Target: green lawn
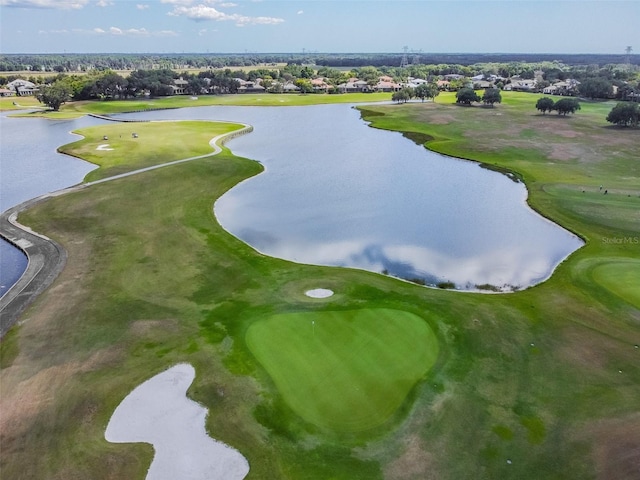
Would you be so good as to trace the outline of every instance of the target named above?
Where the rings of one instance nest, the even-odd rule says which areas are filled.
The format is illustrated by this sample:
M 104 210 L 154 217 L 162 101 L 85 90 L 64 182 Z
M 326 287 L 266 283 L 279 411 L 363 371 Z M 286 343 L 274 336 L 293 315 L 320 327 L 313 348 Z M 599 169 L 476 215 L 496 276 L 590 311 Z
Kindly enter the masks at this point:
M 607 103 L 586 103 L 575 116 L 539 115 L 535 110 L 536 94 L 504 94 L 504 103 L 492 108 L 455 106 L 446 94 L 435 102 L 361 107 L 376 127 L 403 131 L 429 148 L 487 162 L 494 168 L 514 171 L 527 182 L 531 206 L 586 239 L 586 245 L 568 258 L 545 283 L 513 294 L 475 294 L 426 288 L 365 271 L 294 264 L 259 254 L 223 230 L 213 215 L 212 203 L 233 185 L 263 171 L 259 164 L 229 152 L 104 183 L 49 200 L 20 215 L 20 222 L 59 241 L 70 254 L 65 270 L 0 343 L 1 476 L 14 479 L 144 478 L 153 453 L 148 445 L 115 445 L 103 440 L 105 426 L 118 403 L 138 384 L 180 361 L 194 364 L 197 376 L 187 395 L 208 408 L 207 431 L 244 454 L 252 467 L 247 479 L 511 479 L 518 480 L 635 478 L 640 437 L 640 310 L 638 306 L 640 245 L 615 239 L 640 237 L 639 130 L 612 128 L 604 120 Z M 225 125 L 196 121 L 181 133 L 186 157 L 210 150 L 209 139 Z M 123 146 L 93 160 L 123 170 L 159 161 Z M 329 287 L 336 295 L 322 300 L 305 297 L 305 290 Z M 102 133 L 85 145 L 83 155 L 94 154 Z M 372 390 L 366 399 L 349 390 L 350 384 Z M 331 359 L 326 365 L 306 362 L 312 353 Z M 328 379 L 325 388 L 315 395 L 313 377 Z M 168 126 L 152 123 L 139 141 Z M 400 369 L 396 388 L 373 389 L 373 385 L 388 385 Z M 375 347 L 353 355 L 369 339 Z M 109 143 L 120 127 L 109 124 Z M 336 374 L 329 379 L 326 369 L 333 364 Z M 349 416 L 342 402 L 354 404 Z
M 59 112 L 46 111 L 26 114 L 27 117 L 40 116 L 53 119 L 72 118 L 88 114 L 107 115 L 126 112 L 202 106 L 225 105 L 254 106 L 294 106 L 341 103 L 363 103 L 387 101 L 391 100 L 391 93 L 350 93 L 333 95 L 325 94 L 247 94 L 225 95 L 211 95 L 192 97 L 186 95 L 158 98 L 123 100 L 95 101 L 82 101 L 70 102 L 62 106 Z M 44 106 L 32 97 L 20 97 L 25 99 L 24 106 Z M 12 102 L 1 98 L 0 109 L 16 109 Z
M 85 137 L 81 140 L 59 147 L 60 152 L 74 155 L 101 166 L 101 168 L 90 173 L 85 180 L 90 181 L 123 173 L 131 170 L 190 157 L 210 154 L 214 151 L 208 142 L 215 137 L 238 129 L 243 126 L 231 123 L 186 121 L 184 122 L 159 122 L 113 123 L 88 128 L 73 132 Z M 99 149 L 100 145 L 107 149 Z
M 385 309 L 362 309 L 347 311 L 306 312 L 275 315 L 252 324 L 247 333 L 247 345 L 269 373 L 287 404 L 304 419 L 318 426 L 339 432 L 357 432 L 379 426 L 391 417 L 405 399 L 410 390 L 428 371 L 435 362 L 438 355 L 437 339 L 427 323 L 412 313 Z
M 591 271 L 595 282 L 620 297 L 620 298 L 636 308 L 640 309 L 640 259 L 615 259 L 596 267 Z M 626 239 L 631 242 L 636 245 L 640 243 L 640 237 L 627 237 Z

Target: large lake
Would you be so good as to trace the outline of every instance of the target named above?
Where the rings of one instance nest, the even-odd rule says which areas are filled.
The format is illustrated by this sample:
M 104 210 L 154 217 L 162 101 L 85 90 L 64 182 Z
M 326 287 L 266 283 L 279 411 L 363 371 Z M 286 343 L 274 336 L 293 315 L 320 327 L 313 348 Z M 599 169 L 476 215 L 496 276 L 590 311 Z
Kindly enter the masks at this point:
M 583 244 L 577 237 L 538 215 L 526 205 L 526 188 L 503 175 L 480 168 L 477 164 L 435 154 L 395 133 L 369 128 L 358 111 L 347 104 L 305 107 L 206 107 L 130 114 L 122 117 L 142 119 L 190 119 L 223 120 L 248 123 L 254 126 L 254 131 L 227 143 L 235 154 L 260 161 L 267 168 L 264 173 L 240 184 L 215 202 L 215 214 L 225 229 L 265 254 L 304 263 L 360 268 L 427 283 L 452 282 L 459 288 L 473 290 L 478 285 L 492 285 L 507 290 L 529 286 L 546 279 L 564 258 Z M 85 120 L 63 126 L 53 124 L 37 127 L 37 134 L 28 136 L 52 145 L 47 154 L 54 157 L 55 146 L 69 142 L 68 131 L 80 127 Z M 27 131 L 32 121 L 21 121 Z M 56 167 L 46 166 L 47 172 L 57 172 Z M 20 158 L 30 155 L 17 152 Z
M 34 118 L 6 118 L 11 112 L 3 112 L 0 116 L 0 211 L 4 211 L 20 203 L 43 194 L 67 187 L 82 181 L 85 175 L 97 166 L 56 152 L 57 147 L 78 138 L 70 131 L 102 122 L 90 117 L 67 121 L 56 121 Z M 0 296 L 6 292 L 19 278 L 25 270 L 27 261 L 25 254 L 0 238 Z

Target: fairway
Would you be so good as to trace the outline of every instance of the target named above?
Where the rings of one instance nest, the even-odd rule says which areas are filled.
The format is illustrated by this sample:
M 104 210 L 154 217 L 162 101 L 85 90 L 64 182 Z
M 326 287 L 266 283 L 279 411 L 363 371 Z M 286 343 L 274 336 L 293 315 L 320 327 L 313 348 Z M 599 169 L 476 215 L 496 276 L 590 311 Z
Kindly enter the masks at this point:
M 90 173 L 85 180 L 90 181 L 124 173 L 133 169 L 141 168 L 195 156 L 213 154 L 213 148 L 209 143 L 214 137 L 240 129 L 243 125 L 225 122 L 193 121 L 178 121 L 176 122 L 154 122 L 114 123 L 85 128 L 73 132 L 84 137 L 82 139 L 59 148 L 60 152 L 73 155 L 100 166 L 101 168 Z
M 246 337 L 249 348 L 269 373 L 287 404 L 299 415 L 310 423 L 339 432 L 357 432 L 375 427 L 385 422 L 402 403 L 411 389 L 431 368 L 438 356 L 438 345 L 436 336 L 424 320 L 409 312 L 387 309 L 362 309 L 349 311 L 307 312 L 275 315 L 257 322 L 250 327 Z
M 640 308 L 640 261 L 633 259 L 624 259 L 626 260 L 617 261 L 600 265 L 595 268 L 592 274 L 595 282 L 621 298 L 635 307 Z

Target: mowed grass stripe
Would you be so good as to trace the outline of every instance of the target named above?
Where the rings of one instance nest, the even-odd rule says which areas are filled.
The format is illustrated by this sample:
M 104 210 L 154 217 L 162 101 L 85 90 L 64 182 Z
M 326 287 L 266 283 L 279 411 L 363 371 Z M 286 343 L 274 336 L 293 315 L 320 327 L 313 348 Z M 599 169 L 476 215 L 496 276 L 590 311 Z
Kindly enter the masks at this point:
M 437 337 L 425 321 L 412 313 L 397 310 L 372 308 L 346 311 L 306 312 L 275 315 L 258 321 L 249 328 L 246 339 L 249 348 L 270 375 L 287 404 L 299 415 L 310 423 L 339 432 L 357 432 L 375 427 L 387 421 L 404 400 L 411 389 L 432 367 L 438 355 Z

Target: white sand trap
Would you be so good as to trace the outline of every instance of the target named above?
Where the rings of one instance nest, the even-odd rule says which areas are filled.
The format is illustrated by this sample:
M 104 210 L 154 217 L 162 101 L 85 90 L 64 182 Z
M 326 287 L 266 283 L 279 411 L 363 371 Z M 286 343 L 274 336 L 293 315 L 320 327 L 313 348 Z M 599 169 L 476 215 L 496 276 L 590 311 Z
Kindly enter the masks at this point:
M 101 151 L 110 151 L 114 150 L 112 147 L 111 149 L 109 144 L 100 144 L 96 149 L 96 150 Z
M 113 414 L 105 432 L 105 437 L 108 441 L 116 443 L 134 443 L 141 442 L 153 444 L 155 454 L 147 475 L 146 480 L 243 480 L 249 471 L 249 463 L 239 452 L 228 446 L 209 437 L 205 430 L 205 421 L 207 409 L 186 397 L 186 392 L 195 377 L 195 370 L 190 364 L 179 364 L 140 384 L 122 401 Z
M 333 295 L 334 293 L 333 291 L 328 289 L 319 288 L 317 289 L 309 290 L 304 293 L 309 297 L 316 298 L 327 298 Z

